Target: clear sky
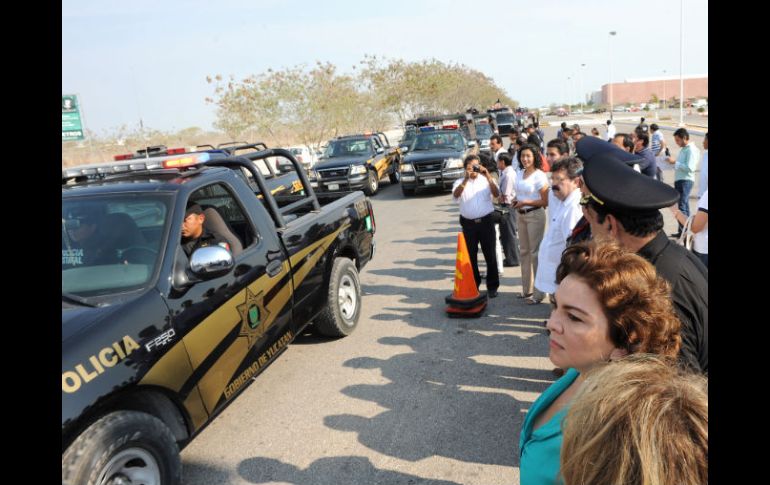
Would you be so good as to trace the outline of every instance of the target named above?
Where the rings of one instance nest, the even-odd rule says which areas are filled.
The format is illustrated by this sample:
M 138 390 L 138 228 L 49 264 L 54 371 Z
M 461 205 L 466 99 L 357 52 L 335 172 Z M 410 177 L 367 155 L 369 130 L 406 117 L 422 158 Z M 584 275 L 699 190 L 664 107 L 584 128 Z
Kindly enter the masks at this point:
M 367 54 L 414 61 L 432 58 L 445 62 L 459 62 L 485 73 L 523 105 L 531 107 L 564 102 L 579 102 L 581 92 L 595 91 L 609 81 L 611 48 L 613 80 L 679 75 L 680 55 L 680 1 L 684 1 L 684 74 L 708 74 L 708 0 L 648 0 L 644 1 L 582 0 L 491 1 L 481 0 L 388 0 L 381 2 L 294 0 L 62 0 L 62 94 L 78 94 L 87 128 L 101 134 L 125 124 L 134 128 L 142 118 L 145 127 L 173 131 L 193 126 L 210 129 L 215 118 L 215 106 L 204 103 L 207 96 L 213 96 L 213 87 L 206 82 L 206 75 L 233 75 L 238 79 L 265 71 L 328 60 L 346 73 Z M 610 44 L 609 31 L 617 31 Z

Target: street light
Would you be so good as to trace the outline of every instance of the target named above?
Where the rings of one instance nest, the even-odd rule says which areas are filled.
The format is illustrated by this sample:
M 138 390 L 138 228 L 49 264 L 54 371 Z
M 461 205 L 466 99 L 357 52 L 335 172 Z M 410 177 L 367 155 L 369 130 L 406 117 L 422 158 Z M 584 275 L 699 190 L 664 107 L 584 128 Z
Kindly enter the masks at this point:
M 615 31 L 610 31 L 609 33 L 610 37 L 608 38 L 609 52 L 610 74 L 609 96 L 610 100 L 610 119 L 612 120 L 614 119 L 613 114 L 613 93 L 612 78 L 613 80 L 612 71 L 612 61 L 611 38 L 618 33 Z
M 683 118 L 684 90 L 683 87 L 683 0 L 680 0 L 680 103 L 680 113 L 679 126 L 684 127 Z
M 584 106 L 585 96 L 583 90 L 583 69 L 581 69 L 580 74 L 580 99 L 581 111 L 584 111 Z M 582 62 L 581 67 L 581 68 L 585 68 L 586 64 Z

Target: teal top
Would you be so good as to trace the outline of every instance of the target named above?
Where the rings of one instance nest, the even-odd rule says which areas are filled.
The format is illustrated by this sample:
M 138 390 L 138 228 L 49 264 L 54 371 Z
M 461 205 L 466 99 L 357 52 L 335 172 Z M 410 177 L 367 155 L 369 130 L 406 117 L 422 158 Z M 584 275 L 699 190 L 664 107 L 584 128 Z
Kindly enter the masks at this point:
M 534 422 L 536 417 L 547 409 L 575 380 L 579 375 L 578 371 L 571 368 L 565 374 L 542 393 L 529 409 L 524 421 L 520 437 L 520 485 L 529 485 L 562 484 L 561 480 L 557 480 L 560 462 L 560 450 L 562 442 L 562 434 L 561 423 L 568 409 L 567 405 L 560 410 L 538 429 L 533 431 Z
M 700 157 L 700 153 L 696 146 L 691 142 L 680 150 L 674 167 L 675 169 L 675 180 L 688 180 L 694 182 L 695 180 L 694 174 L 697 168 Z

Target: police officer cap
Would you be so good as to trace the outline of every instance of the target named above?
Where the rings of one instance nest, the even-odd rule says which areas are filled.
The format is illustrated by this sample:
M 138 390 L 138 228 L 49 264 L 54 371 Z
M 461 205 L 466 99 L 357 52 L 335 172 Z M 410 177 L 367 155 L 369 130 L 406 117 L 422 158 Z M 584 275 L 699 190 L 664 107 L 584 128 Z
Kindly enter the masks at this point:
M 592 156 L 590 163 L 584 163 L 583 179 L 595 202 L 606 208 L 608 212 L 627 213 L 635 213 L 652 212 L 673 205 L 679 198 L 679 194 L 675 189 L 664 183 L 637 172 L 629 166 L 623 163 L 619 163 L 615 152 L 606 152 Z
M 622 163 L 632 165 L 644 161 L 643 157 L 628 152 L 609 142 L 593 136 L 585 136 L 576 142 L 575 147 L 577 155 L 584 163 L 586 167 L 590 164 L 593 158 L 599 154 L 608 153 L 612 154 L 613 158 Z
M 200 205 L 196 203 L 193 203 L 188 205 L 185 214 L 185 218 L 186 218 L 190 215 L 195 214 L 199 215 L 204 213 Z

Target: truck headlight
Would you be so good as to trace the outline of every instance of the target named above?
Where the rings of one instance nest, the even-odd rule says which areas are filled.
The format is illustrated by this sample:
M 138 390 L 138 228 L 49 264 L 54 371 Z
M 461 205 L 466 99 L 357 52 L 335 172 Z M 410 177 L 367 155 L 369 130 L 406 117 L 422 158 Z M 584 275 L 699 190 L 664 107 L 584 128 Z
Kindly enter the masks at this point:
M 350 174 L 353 175 L 361 174 L 365 174 L 367 171 L 366 167 L 363 165 L 351 165 L 350 168 Z
M 445 168 L 448 169 L 462 169 L 463 167 L 463 160 L 460 158 L 447 158 L 449 159 L 445 159 Z
M 414 169 L 412 164 L 408 163 L 403 163 L 405 164 L 401 164 L 399 169 L 401 173 L 412 172 L 414 172 Z

